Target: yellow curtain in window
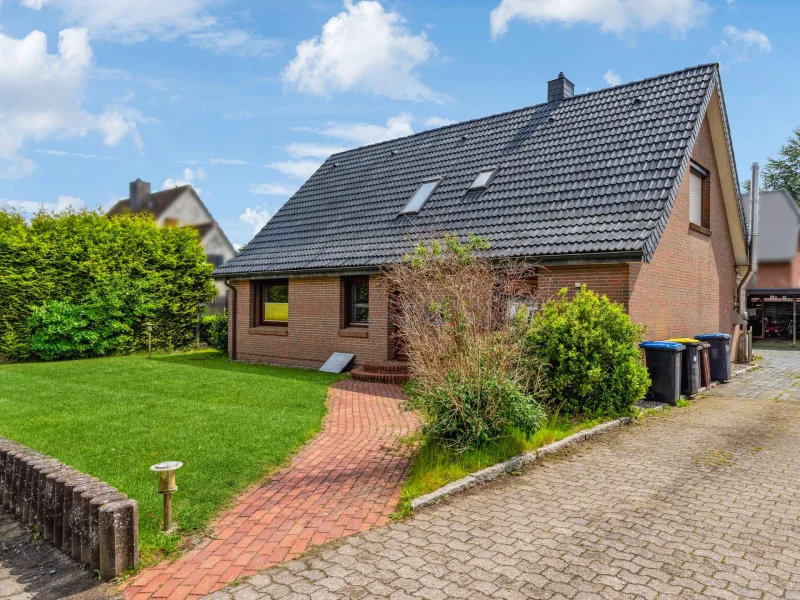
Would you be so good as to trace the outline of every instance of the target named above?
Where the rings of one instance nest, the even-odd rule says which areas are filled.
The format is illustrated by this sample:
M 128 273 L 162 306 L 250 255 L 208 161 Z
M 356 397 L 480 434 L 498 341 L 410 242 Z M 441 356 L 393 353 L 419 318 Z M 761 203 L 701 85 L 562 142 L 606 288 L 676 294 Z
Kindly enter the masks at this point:
M 268 302 L 264 304 L 264 310 L 263 317 L 265 321 L 288 322 L 289 307 L 288 303 L 270 303 Z

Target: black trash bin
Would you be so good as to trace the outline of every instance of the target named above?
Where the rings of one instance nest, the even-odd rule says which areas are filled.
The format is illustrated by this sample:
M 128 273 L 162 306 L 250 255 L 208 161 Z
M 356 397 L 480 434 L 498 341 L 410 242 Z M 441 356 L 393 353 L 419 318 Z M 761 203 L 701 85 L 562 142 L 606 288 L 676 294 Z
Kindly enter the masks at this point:
M 681 384 L 681 355 L 686 346 L 675 342 L 655 341 L 641 343 L 640 347 L 644 350 L 647 367 L 652 382 L 647 395 L 648 400 L 676 405 L 680 398 Z
M 726 382 L 730 380 L 731 376 L 730 341 L 731 335 L 723 333 L 712 333 L 708 334 L 702 334 L 693 336 L 697 339 L 710 344 L 709 354 L 710 358 L 711 381 L 715 381 Z
M 686 347 L 682 354 L 681 375 L 681 394 L 688 396 L 693 396 L 697 394 L 701 386 L 701 374 L 700 351 L 704 342 L 691 338 L 673 338 L 666 341 L 681 343 Z

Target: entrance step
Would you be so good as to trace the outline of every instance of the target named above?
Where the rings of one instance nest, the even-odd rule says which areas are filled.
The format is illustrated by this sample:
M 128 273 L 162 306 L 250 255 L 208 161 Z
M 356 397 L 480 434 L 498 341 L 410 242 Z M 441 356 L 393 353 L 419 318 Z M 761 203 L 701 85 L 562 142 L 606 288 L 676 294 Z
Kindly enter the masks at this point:
M 403 384 L 407 382 L 410 376 L 407 363 L 396 361 L 379 362 L 371 361 L 360 367 L 353 368 L 350 373 L 354 380 L 368 382 Z

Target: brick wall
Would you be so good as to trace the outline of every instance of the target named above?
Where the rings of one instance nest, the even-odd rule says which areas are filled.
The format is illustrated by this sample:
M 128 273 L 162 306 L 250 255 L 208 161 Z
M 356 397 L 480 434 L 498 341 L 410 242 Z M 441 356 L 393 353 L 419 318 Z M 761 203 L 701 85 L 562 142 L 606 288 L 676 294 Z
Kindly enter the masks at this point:
M 361 364 L 367 360 L 385 360 L 392 357 L 394 348 L 389 329 L 387 287 L 381 276 L 370 276 L 369 323 L 368 328 L 344 328 L 344 286 L 339 276 L 289 278 L 289 321 L 287 327 L 260 327 L 255 324 L 255 310 L 251 281 L 231 281 L 236 290 L 237 333 L 236 358 L 244 361 L 319 367 L 335 352 L 355 353 L 356 363 Z M 229 331 L 232 331 L 232 316 L 229 308 Z M 229 351 L 233 339 L 229 334 Z
M 567 288 L 572 296 L 580 284 L 586 284 L 587 288 L 597 293 L 607 295 L 612 301 L 622 303 L 627 309 L 629 296 L 628 273 L 628 265 L 624 263 L 614 263 L 610 264 L 594 264 L 539 267 L 538 288 L 540 298 L 546 300 L 552 297 L 562 288 Z
M 660 339 L 710 332 L 735 333 L 732 319 L 736 289 L 736 275 L 734 255 L 709 126 L 705 120 L 691 158 L 710 172 L 710 236 L 689 228 L 689 178 L 688 171 L 681 186 L 671 215 L 651 262 L 630 264 L 630 298 L 629 311 L 632 318 L 649 326 L 646 339 Z
M 793 262 L 781 262 L 759 263 L 755 282 L 748 287 L 761 289 L 768 288 L 792 288 Z

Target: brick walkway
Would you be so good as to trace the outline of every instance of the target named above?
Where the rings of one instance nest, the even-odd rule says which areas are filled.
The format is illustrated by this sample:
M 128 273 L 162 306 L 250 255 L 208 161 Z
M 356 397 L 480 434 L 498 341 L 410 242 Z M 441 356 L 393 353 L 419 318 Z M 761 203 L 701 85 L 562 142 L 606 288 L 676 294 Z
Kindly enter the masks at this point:
M 667 410 L 533 466 L 518 477 L 508 477 L 424 511 L 410 519 L 346 539 L 294 561 L 282 563 L 238 587 L 213 594 L 214 600 L 258 600 L 268 598 L 367 598 L 468 598 L 473 599 L 562 598 L 800 598 L 800 398 L 800 353 L 759 351 L 765 358 L 760 369 L 748 373 L 684 408 Z
M 166 598 L 173 600 L 201 597 L 235 580 L 302 553 L 312 544 L 318 544 L 386 524 L 396 505 L 408 462 L 408 452 L 397 443 L 398 438 L 410 435 L 417 426 L 415 414 L 402 410 L 403 393 L 399 386 L 345 380 L 332 386 L 329 395 L 329 413 L 322 432 L 295 458 L 291 466 L 270 479 L 265 485 L 252 488 L 240 498 L 235 508 L 223 514 L 216 525 L 214 536 L 177 561 L 146 570 L 125 589 L 125 599 Z

